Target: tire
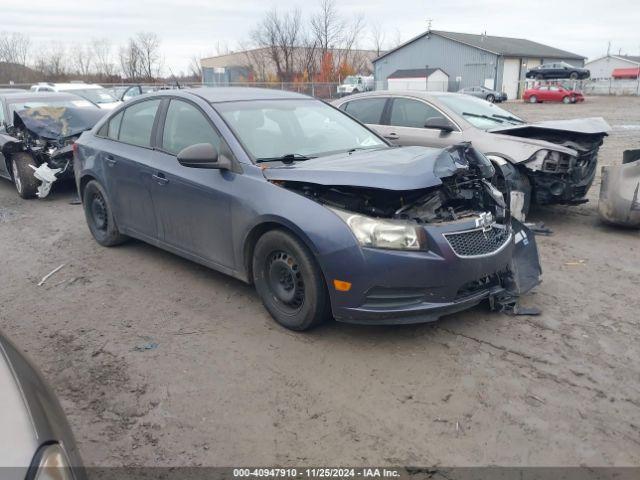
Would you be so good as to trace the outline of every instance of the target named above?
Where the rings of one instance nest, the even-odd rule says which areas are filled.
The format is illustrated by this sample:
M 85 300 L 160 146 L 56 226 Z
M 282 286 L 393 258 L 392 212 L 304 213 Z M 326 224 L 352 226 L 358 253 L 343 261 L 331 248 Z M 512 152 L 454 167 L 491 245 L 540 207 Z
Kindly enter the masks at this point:
M 255 246 L 252 262 L 254 285 L 265 307 L 276 321 L 287 329 L 298 331 L 304 331 L 322 323 L 328 316 L 330 310 L 327 288 L 319 268 L 312 255 L 302 243 L 292 235 L 282 230 L 271 230 L 260 237 Z
M 567 96 L 566 96 L 562 98 L 562 102 L 565 104 L 573 103 L 571 97 Z
M 114 219 L 111 206 L 105 191 L 101 185 L 95 180 L 91 180 L 85 187 L 82 195 L 85 217 L 90 231 L 95 240 L 101 245 L 107 247 L 118 245 L 126 241 L 128 237 L 120 233 Z
M 579 76 L 578 72 L 571 72 L 569 78 L 573 80 L 577 80 L 579 77 Z
M 529 97 L 529 102 L 532 103 L 537 103 L 537 97 L 534 95 L 533 95 Z
M 491 103 L 494 103 L 495 101 L 495 96 L 493 94 L 489 94 L 488 96 L 487 94 L 486 100 Z
M 535 74 L 535 79 L 538 80 L 543 80 L 544 78 L 545 77 L 541 74 L 537 74 L 536 76 Z
M 35 198 L 39 182 L 33 174 L 33 170 L 30 166 L 38 167 L 30 154 L 23 152 L 12 154 L 11 159 L 11 170 L 14 184 L 18 193 L 22 198 L 27 199 Z

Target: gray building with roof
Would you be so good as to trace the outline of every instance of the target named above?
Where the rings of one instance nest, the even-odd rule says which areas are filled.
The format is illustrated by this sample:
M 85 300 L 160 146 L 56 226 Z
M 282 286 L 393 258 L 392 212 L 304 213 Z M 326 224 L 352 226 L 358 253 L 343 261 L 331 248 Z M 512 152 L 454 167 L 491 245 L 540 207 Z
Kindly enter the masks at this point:
M 563 61 L 573 65 L 583 67 L 586 57 L 525 39 L 429 30 L 387 52 L 374 60 L 374 73 L 377 89 L 388 89 L 388 77 L 398 70 L 413 69 L 440 68 L 449 75 L 449 91 L 456 91 L 462 88 L 481 85 L 506 92 L 509 98 L 517 98 L 523 91 L 526 70 L 543 63 Z

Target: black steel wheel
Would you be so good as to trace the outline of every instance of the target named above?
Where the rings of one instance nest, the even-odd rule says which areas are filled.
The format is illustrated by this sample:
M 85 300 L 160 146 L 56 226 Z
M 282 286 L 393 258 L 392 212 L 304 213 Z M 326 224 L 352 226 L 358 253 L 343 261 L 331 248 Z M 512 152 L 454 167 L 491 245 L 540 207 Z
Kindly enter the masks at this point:
M 91 180 L 84 188 L 82 196 L 85 216 L 88 226 L 94 238 L 99 244 L 107 247 L 117 245 L 126 241 L 128 237 L 120 233 L 118 229 L 105 191 L 101 185 L 95 180 Z
M 489 94 L 488 96 L 487 94 L 486 100 L 491 103 L 494 103 L 495 101 L 495 96 L 493 94 Z
M 281 230 L 272 230 L 260 237 L 255 246 L 252 264 L 255 287 L 266 308 L 276 321 L 287 328 L 300 331 L 309 329 L 325 320 L 330 310 L 327 289 L 320 270 L 315 260 L 304 244 L 291 234 Z

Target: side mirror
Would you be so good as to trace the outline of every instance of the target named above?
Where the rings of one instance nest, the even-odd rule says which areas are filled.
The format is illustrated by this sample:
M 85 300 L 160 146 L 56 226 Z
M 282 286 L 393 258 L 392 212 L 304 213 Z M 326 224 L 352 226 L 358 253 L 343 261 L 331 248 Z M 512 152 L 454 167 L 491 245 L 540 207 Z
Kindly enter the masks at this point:
M 214 169 L 227 170 L 231 169 L 231 162 L 226 156 L 219 156 L 217 149 L 212 145 L 208 143 L 202 143 L 189 146 L 180 151 L 177 156 L 178 163 L 186 167 L 195 168 Z
M 450 121 L 443 117 L 430 117 L 425 121 L 424 128 L 440 130 L 444 132 L 450 132 L 455 130 L 454 125 Z

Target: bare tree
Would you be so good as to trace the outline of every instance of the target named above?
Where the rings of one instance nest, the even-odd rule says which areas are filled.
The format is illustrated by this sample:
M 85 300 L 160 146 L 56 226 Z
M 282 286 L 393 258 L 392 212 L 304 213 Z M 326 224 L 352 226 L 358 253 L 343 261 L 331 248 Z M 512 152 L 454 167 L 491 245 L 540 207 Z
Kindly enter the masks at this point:
M 60 43 L 53 43 L 38 49 L 38 55 L 35 60 L 35 68 L 44 75 L 45 79 L 56 81 L 62 80 L 66 75 L 68 70 L 68 66 L 66 62 L 67 55 L 65 46 Z
M 300 10 L 297 9 L 293 11 L 281 14 L 275 8 L 267 13 L 256 29 L 251 34 L 252 38 L 257 45 L 268 50 L 270 58 L 275 67 L 278 78 L 282 81 L 292 81 L 294 76 L 295 50 L 298 45 L 300 37 L 302 24 Z
M 95 70 L 98 77 L 105 80 L 111 80 L 115 75 L 117 69 L 112 56 L 112 47 L 110 41 L 106 38 L 101 39 L 94 39 L 91 43 L 91 49 L 93 53 Z
M 94 62 L 94 51 L 88 46 L 80 45 L 76 45 L 71 48 L 72 57 L 71 62 L 75 73 L 85 78 L 90 76 Z
M 29 58 L 29 54 L 31 46 L 31 41 L 29 37 L 21 33 L 15 32 L 10 33 L 6 32 L 0 32 L 0 61 L 22 65 L 26 65 Z
M 386 35 L 383 29 L 379 23 L 376 22 L 371 25 L 371 33 L 370 31 L 373 47 L 376 53 L 376 56 L 380 56 L 384 50 L 385 39 Z
M 160 39 L 155 33 L 149 32 L 141 32 L 137 34 L 135 41 L 137 47 L 139 58 L 141 75 L 146 81 L 151 81 L 160 74 L 162 59 L 160 51 Z
M 139 79 L 143 76 L 141 64 L 141 56 L 135 39 L 131 38 L 126 45 L 120 47 L 119 52 L 119 60 L 123 76 L 130 80 L 135 80 Z
M 191 57 L 189 65 L 189 73 L 191 77 L 197 78 L 200 82 L 202 79 L 202 68 L 199 56 L 195 55 Z
M 318 48 L 321 54 L 325 54 L 329 50 L 333 48 L 337 48 L 341 42 L 345 23 L 338 13 L 335 2 L 335 0 L 320 0 L 319 7 L 319 11 L 311 16 L 310 22 L 311 32 L 317 42 Z

